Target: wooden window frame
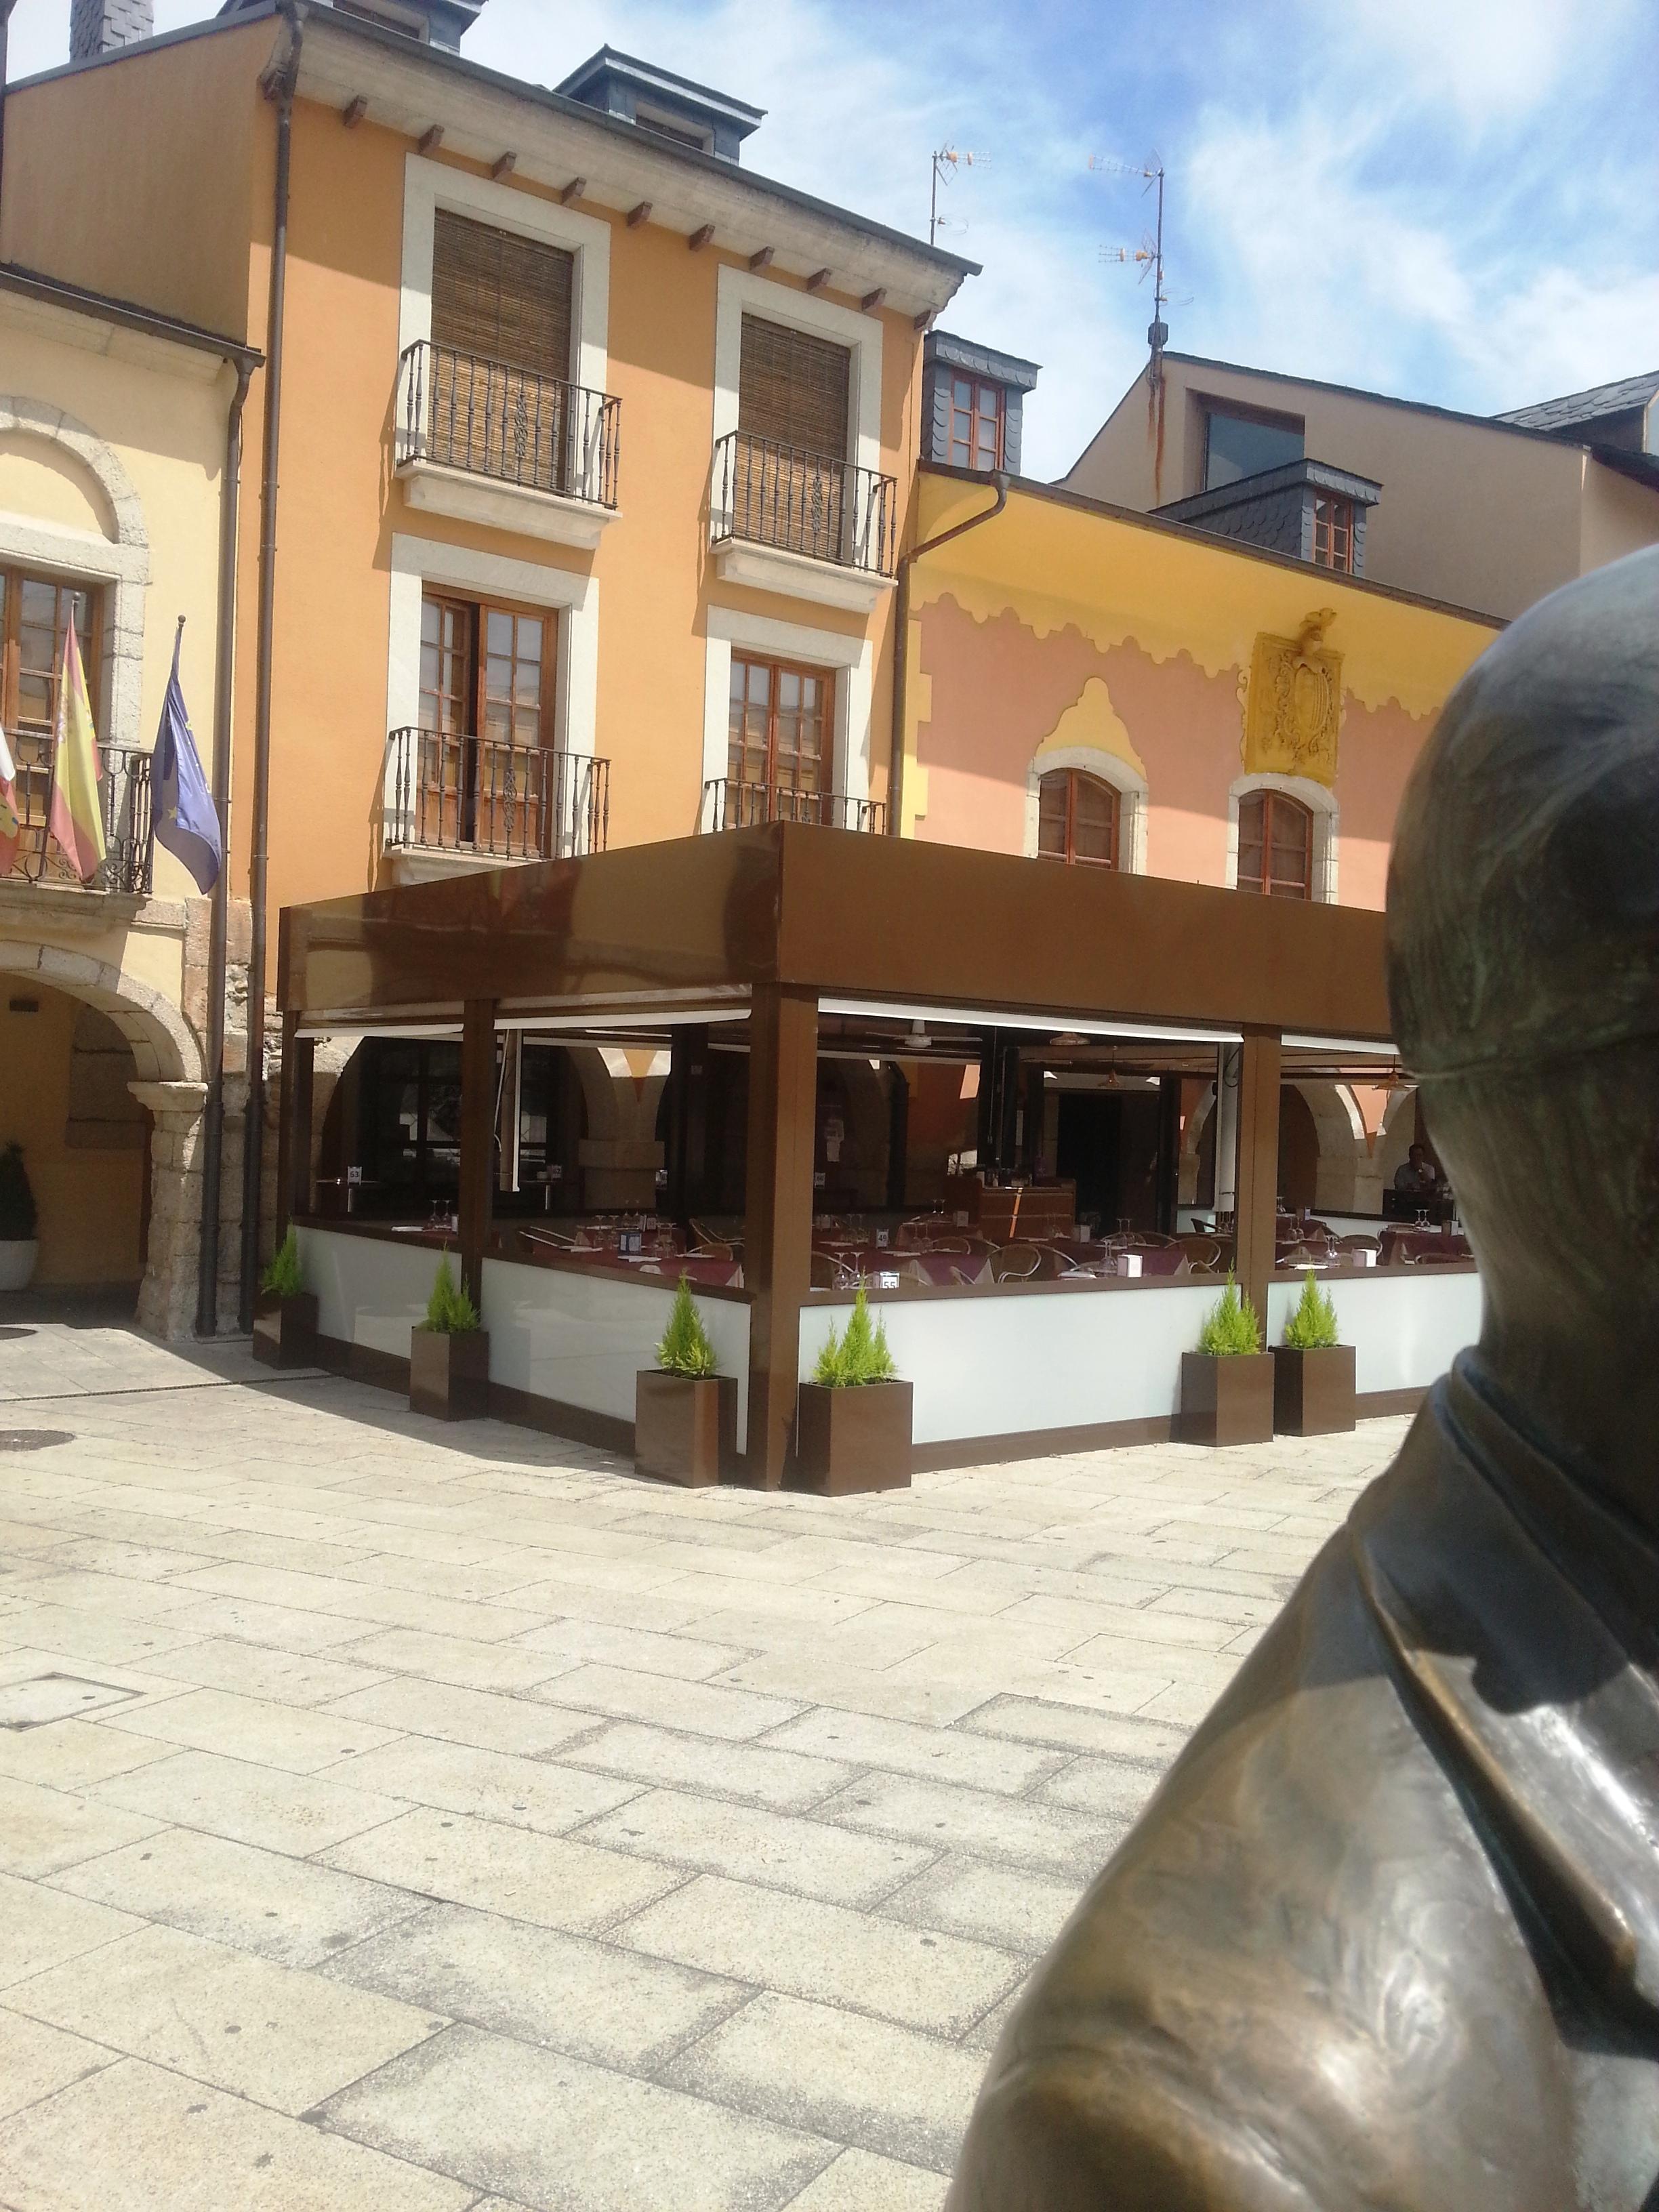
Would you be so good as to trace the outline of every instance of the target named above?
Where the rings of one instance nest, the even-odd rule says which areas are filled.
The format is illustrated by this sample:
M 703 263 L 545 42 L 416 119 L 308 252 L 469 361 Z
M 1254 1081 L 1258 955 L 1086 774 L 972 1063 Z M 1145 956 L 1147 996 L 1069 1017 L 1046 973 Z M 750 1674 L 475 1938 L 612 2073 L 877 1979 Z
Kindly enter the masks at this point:
M 501 598 L 485 597 L 459 590 L 422 585 L 421 654 L 424 653 L 424 614 L 428 603 L 464 611 L 470 625 L 466 648 L 468 726 L 445 734 L 472 739 L 484 739 L 488 617 L 493 612 L 538 621 L 551 650 L 544 650 L 542 692 L 538 719 L 538 740 L 534 746 L 518 745 L 517 750 L 555 750 L 557 747 L 556 700 L 562 643 L 559 610 Z M 420 681 L 416 690 L 423 705 L 428 688 Z
M 1356 501 L 1344 495 L 1315 491 L 1311 556 L 1314 564 L 1343 574 L 1353 574 L 1357 513 Z
M 1005 466 L 1007 389 L 992 379 L 945 366 L 943 370 L 946 384 L 946 395 L 943 460 L 946 465 L 966 466 L 971 470 L 998 469 Z M 994 395 L 995 430 L 994 458 L 986 464 L 977 460 L 977 423 L 982 419 L 979 409 L 980 396 L 988 391 Z M 970 430 L 966 441 L 972 458 L 964 465 L 954 461 L 951 455 L 957 440 L 956 423 L 964 412 L 957 404 L 954 388 L 957 382 L 967 382 L 971 391 L 966 417 Z
M 767 774 L 756 788 L 801 790 L 799 785 L 784 787 L 776 775 L 779 677 L 788 674 L 812 679 L 821 685 L 823 696 L 821 720 L 824 738 L 819 754 L 820 782 L 817 792 L 802 795 L 823 798 L 833 794 L 835 788 L 836 720 L 838 671 L 734 645 L 731 655 L 732 668 L 757 666 L 768 668 L 773 679 L 768 708 L 766 743 Z M 727 684 L 727 781 L 732 783 L 747 785 L 747 778 L 732 776 L 731 683 Z
M 1238 833 L 1236 886 L 1252 894 L 1315 900 L 1315 815 L 1312 807 L 1289 793 L 1267 787 L 1244 793 L 1238 801 Z M 1275 878 L 1273 872 L 1275 815 L 1287 811 L 1300 817 L 1304 826 L 1304 872 L 1299 889 L 1290 888 L 1291 879 Z M 1244 821 L 1246 808 L 1260 806 L 1262 813 L 1261 842 L 1261 874 L 1247 878 L 1243 872 Z
M 41 733 L 35 725 L 21 726 L 20 714 L 21 585 L 27 581 L 84 597 L 88 602 L 87 639 L 82 658 L 94 729 L 98 727 L 106 585 L 17 562 L 0 562 L 3 605 L 0 607 L 0 724 L 15 746 L 20 735 L 32 741 Z M 62 664 L 64 630 L 55 625 L 52 671 L 53 711 L 46 735 L 56 728 L 58 672 Z
M 1107 779 L 1082 768 L 1068 767 L 1048 771 L 1038 778 L 1038 857 L 1059 863 L 1121 870 L 1122 866 L 1122 841 L 1124 830 L 1124 794 Z M 1109 796 L 1112 805 L 1109 856 L 1104 858 L 1079 853 L 1076 850 L 1077 795 L 1080 781 Z M 1045 852 L 1041 845 L 1042 787 L 1062 781 L 1066 783 L 1065 846 L 1063 852 Z

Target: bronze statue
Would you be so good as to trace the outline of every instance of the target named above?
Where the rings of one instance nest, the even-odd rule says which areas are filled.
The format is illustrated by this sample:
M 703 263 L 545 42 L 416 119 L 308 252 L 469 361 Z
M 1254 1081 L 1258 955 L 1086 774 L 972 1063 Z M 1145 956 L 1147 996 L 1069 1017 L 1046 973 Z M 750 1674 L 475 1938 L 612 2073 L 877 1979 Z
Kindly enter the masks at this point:
M 952 2212 L 1659 2212 L 1659 549 L 1577 581 L 1518 619 L 1457 687 L 1403 800 L 1388 895 L 1395 1023 L 1484 1274 L 1481 1338 L 1430 1395 L 1392 1468 L 1370 1487 L 1189 1744 L 1037 1972 L 994 2053 L 947 2203 Z

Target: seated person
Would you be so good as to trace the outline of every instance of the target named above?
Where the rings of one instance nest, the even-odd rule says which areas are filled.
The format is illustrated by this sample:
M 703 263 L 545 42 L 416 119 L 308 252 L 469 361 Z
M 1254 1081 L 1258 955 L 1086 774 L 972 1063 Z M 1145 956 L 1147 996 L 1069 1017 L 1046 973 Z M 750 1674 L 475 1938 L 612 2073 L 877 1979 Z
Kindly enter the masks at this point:
M 1438 1172 L 1430 1160 L 1425 1148 L 1419 1143 L 1413 1143 L 1407 1159 L 1395 1171 L 1393 1188 L 1401 1194 L 1432 1196 L 1439 1190 L 1441 1180 Z

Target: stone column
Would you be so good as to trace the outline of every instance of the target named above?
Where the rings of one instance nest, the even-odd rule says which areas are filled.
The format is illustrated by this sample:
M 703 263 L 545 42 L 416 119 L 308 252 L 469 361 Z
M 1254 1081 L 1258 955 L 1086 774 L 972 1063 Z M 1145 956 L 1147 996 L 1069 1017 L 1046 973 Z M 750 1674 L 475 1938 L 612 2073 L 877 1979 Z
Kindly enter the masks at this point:
M 138 1298 L 137 1325 L 167 1341 L 185 1341 L 193 1338 L 197 1299 L 202 1187 L 200 1152 L 202 1113 L 207 1090 L 203 1083 L 135 1081 L 127 1085 L 131 1095 L 152 1114 L 153 1126 L 150 1152 L 151 1196 L 147 1267 Z

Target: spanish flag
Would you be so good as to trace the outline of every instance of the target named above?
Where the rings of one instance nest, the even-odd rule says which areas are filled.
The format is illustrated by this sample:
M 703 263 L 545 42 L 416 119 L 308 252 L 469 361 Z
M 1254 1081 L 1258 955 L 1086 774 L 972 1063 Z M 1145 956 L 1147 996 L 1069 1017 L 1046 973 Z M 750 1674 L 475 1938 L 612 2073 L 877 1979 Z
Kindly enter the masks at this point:
M 83 883 L 90 882 L 106 858 L 97 750 L 89 699 L 73 618 L 66 627 L 58 699 L 49 832 Z

